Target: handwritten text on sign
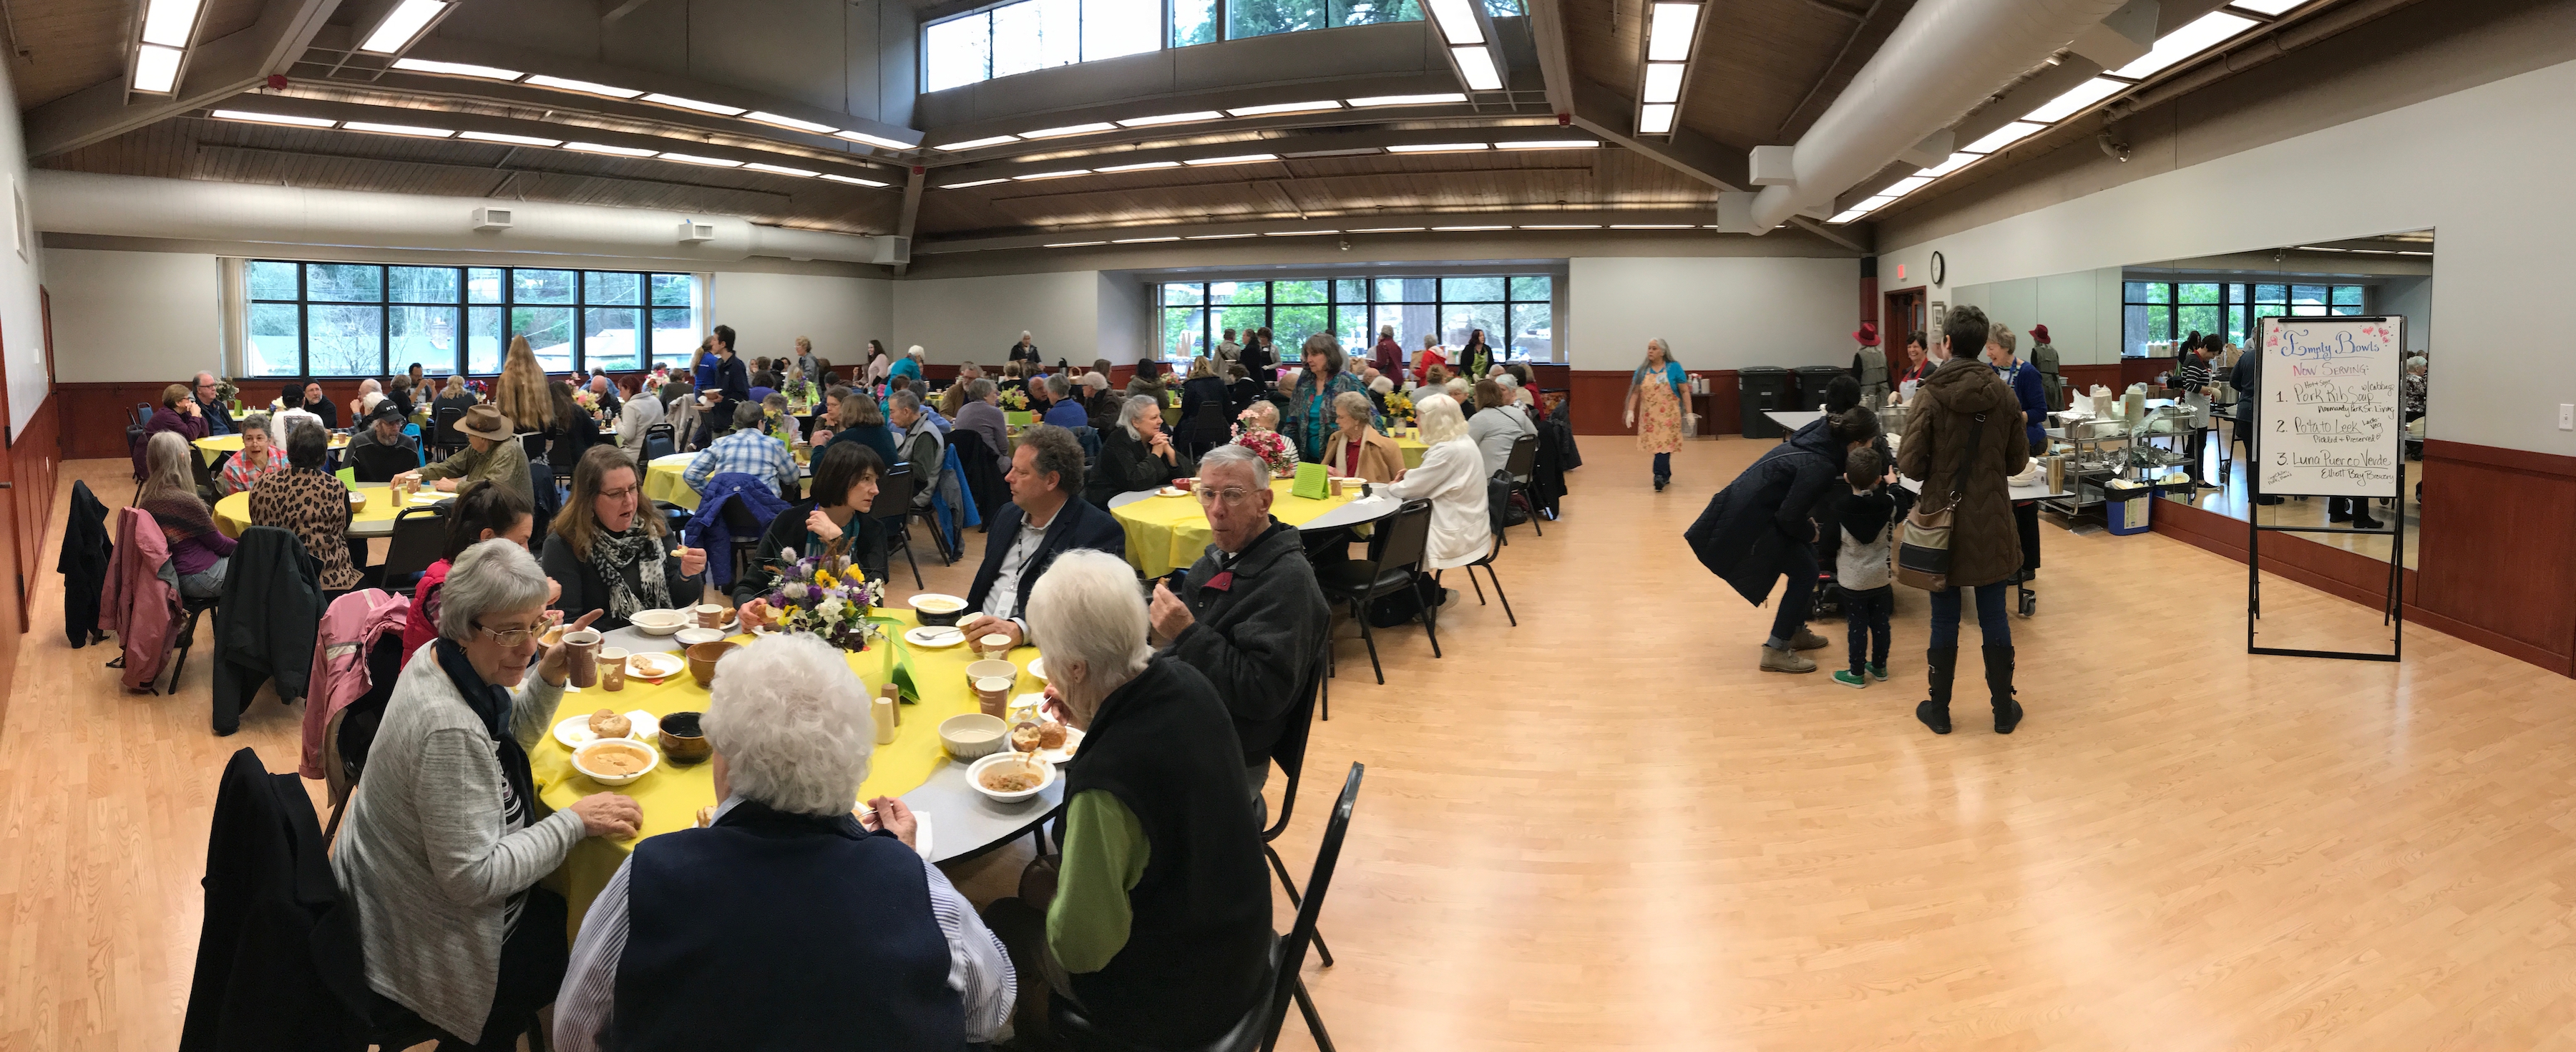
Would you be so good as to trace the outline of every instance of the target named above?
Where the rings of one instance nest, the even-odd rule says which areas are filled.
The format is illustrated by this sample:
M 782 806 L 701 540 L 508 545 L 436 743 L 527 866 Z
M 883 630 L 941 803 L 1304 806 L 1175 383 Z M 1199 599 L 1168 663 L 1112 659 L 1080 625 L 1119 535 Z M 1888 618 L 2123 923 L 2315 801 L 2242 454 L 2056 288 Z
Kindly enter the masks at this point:
M 2300 318 L 2271 318 L 2261 347 L 2260 414 L 2256 447 L 2263 493 L 2284 495 L 2396 497 L 2401 440 L 2400 383 L 2403 371 L 2402 318 Z

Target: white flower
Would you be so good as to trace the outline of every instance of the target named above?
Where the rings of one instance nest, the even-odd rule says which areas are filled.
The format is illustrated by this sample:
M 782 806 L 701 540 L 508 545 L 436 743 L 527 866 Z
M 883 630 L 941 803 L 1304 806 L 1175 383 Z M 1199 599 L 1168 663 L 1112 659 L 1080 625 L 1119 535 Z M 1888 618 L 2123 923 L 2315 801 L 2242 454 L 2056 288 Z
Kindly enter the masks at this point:
M 802 600 L 808 596 L 810 586 L 803 582 L 793 582 L 784 586 L 782 593 L 791 600 Z
M 838 621 L 846 608 L 845 601 L 836 598 L 825 600 L 815 608 L 815 614 L 826 623 Z

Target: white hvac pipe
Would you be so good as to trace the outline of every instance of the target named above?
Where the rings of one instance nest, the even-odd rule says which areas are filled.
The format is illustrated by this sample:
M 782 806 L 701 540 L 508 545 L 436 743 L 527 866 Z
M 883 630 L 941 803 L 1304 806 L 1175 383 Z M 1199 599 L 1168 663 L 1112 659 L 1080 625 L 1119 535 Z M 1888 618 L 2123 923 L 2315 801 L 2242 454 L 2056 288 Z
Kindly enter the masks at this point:
M 761 226 L 742 219 L 650 210 L 484 198 L 422 196 L 39 170 L 30 173 L 30 207 L 36 227 L 46 232 L 283 244 L 583 255 L 730 263 L 757 255 L 867 263 L 878 261 L 879 238 Z M 477 230 L 475 212 L 481 208 L 508 209 L 512 224 L 508 229 Z M 712 240 L 683 242 L 680 227 L 688 220 L 713 228 Z
M 2125 0 L 1926 0 L 1917 4 L 1795 147 L 1791 158 L 1795 182 L 1763 188 L 1751 203 L 1754 231 L 1769 231 L 1806 208 L 1828 203 L 1931 134 L 1955 124 L 1999 88 L 2071 43 L 2078 34 L 2124 5 Z

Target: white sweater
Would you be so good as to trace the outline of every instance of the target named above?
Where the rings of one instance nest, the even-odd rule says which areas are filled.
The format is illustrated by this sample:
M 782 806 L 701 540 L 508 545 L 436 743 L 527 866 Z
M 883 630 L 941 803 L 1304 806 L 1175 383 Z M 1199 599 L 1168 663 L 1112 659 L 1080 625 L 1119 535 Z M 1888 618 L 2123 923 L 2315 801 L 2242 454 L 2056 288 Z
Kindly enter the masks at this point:
M 1483 557 L 1492 544 L 1485 475 L 1481 469 L 1482 458 L 1473 442 L 1464 436 L 1428 446 L 1421 466 L 1407 470 L 1401 479 L 1381 487 L 1401 500 L 1428 499 L 1432 505 L 1432 517 L 1423 570 L 1441 570 L 1465 565 Z

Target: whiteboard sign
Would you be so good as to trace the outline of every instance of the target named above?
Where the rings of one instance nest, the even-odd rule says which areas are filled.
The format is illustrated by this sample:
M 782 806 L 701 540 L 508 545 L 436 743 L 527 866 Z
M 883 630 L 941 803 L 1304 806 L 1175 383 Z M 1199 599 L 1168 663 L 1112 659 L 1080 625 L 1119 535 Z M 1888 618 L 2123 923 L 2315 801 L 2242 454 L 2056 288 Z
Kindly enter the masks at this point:
M 2267 495 L 2397 498 L 2402 436 L 2403 317 L 2266 317 L 2260 345 L 2260 406 L 2256 445 L 2260 492 Z

